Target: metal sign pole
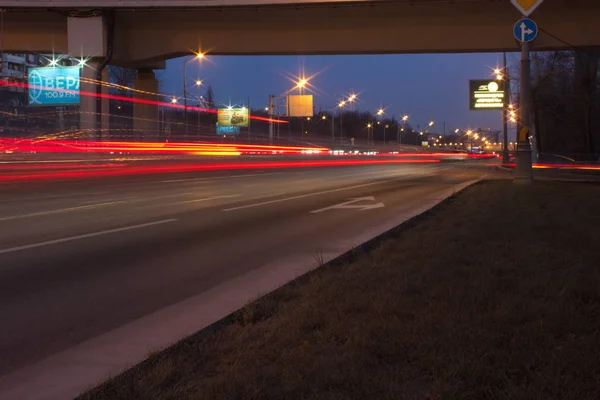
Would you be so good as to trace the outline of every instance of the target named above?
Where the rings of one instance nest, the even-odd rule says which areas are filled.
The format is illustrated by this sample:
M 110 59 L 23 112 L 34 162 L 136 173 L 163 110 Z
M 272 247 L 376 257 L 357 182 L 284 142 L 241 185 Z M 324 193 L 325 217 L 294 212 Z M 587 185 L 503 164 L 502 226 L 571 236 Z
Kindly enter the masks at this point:
M 505 92 L 504 96 L 503 123 L 503 150 L 502 159 L 503 164 L 509 164 L 508 135 L 508 118 L 510 99 L 510 78 L 508 69 L 507 64 L 506 51 L 503 55 L 503 62 L 505 83 L 504 92 Z
M 530 46 L 528 42 L 522 42 L 520 88 L 520 122 L 516 155 L 516 165 L 515 182 L 528 184 L 532 182 L 533 178 L 532 169 L 532 151 L 530 141 L 531 107 L 530 54 Z

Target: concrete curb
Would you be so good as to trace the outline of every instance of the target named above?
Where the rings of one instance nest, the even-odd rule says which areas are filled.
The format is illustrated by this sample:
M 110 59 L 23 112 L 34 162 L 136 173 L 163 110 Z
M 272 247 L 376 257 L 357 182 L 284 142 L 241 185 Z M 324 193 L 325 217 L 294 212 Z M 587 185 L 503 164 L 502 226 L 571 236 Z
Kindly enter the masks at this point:
M 502 166 L 496 166 L 496 169 L 501 171 L 510 172 L 514 172 L 514 168 Z
M 322 266 L 346 261 L 354 255 L 357 248 L 367 250 L 395 232 L 403 224 L 420 216 L 446 200 L 482 179 L 475 179 L 440 191 L 422 201 L 420 205 L 350 239 L 332 244 L 323 251 L 319 266 L 312 254 L 294 254 L 278 260 L 181 302 L 163 309 L 54 355 L 34 364 L 0 378 L 0 398 L 15 400 L 48 400 L 73 398 L 113 376 L 117 375 L 147 359 L 152 352 L 163 350 L 189 336 L 208 330 L 213 330 L 229 322 L 238 311 L 256 299 L 280 288 Z

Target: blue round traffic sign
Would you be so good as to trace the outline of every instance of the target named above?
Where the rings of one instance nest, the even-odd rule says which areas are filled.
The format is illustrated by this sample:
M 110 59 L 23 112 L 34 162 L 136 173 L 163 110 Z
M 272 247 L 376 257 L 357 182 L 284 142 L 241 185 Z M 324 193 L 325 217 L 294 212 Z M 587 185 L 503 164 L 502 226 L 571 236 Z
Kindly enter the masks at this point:
M 515 24 L 513 33 L 516 39 L 520 42 L 525 43 L 533 41 L 537 37 L 538 33 L 538 27 L 536 23 L 532 20 L 528 18 L 525 18 L 520 20 Z

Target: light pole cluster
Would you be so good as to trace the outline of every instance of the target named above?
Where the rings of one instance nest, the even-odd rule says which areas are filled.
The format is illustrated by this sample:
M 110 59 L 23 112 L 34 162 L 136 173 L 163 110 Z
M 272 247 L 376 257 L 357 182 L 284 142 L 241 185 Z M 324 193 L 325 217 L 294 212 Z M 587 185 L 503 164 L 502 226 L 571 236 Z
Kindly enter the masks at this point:
M 346 99 L 342 99 L 338 104 L 338 106 L 340 110 L 340 140 L 343 140 L 344 137 L 343 132 L 343 110 L 344 106 L 357 100 L 358 96 L 356 94 L 352 94 Z

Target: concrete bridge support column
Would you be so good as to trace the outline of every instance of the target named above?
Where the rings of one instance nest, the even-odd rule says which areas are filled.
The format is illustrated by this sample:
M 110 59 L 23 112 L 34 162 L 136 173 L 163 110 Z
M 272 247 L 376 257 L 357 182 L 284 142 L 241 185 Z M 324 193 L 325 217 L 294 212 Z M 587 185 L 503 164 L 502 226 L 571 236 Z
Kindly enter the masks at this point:
M 108 73 L 105 68 L 109 58 L 107 30 L 107 18 L 100 11 L 74 10 L 69 12 L 67 20 L 68 49 L 70 56 L 80 59 L 84 62 L 81 73 L 80 95 L 80 128 L 83 136 L 96 139 L 104 133 L 108 133 L 109 124 L 108 113 L 108 99 L 100 97 L 108 92 L 108 88 L 101 83 L 108 82 Z M 101 82 L 99 81 L 98 70 L 102 70 Z
M 82 68 L 81 73 L 80 94 L 80 129 L 84 137 L 96 139 L 109 135 L 109 99 L 106 97 L 97 97 L 108 94 L 108 86 L 101 84 L 109 82 L 108 69 L 102 70 L 102 82 L 97 82 L 97 71 L 102 61 L 90 60 Z M 98 94 L 98 87 L 100 87 L 100 91 Z
M 159 90 L 159 84 L 152 69 L 138 69 L 138 75 L 134 85 L 136 92 L 134 92 L 134 101 L 133 114 L 134 122 L 133 120 L 134 136 L 144 140 L 154 140 L 158 139 L 159 133 L 159 109 L 158 105 L 152 103 L 159 101 L 159 97 L 155 95 Z

